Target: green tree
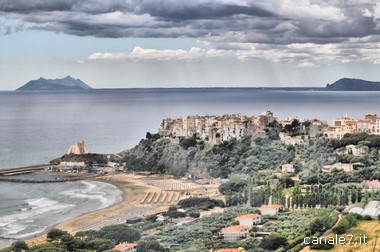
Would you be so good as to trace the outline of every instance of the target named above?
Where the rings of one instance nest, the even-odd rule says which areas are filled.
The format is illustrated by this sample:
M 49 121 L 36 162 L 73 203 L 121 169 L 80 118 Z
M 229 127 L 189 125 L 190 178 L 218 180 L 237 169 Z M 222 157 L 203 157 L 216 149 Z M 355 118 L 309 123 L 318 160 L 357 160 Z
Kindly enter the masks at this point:
M 106 239 L 98 238 L 94 238 L 96 239 L 93 239 L 86 241 L 86 249 L 89 249 L 97 251 L 103 251 L 113 249 L 111 248 L 115 247 L 115 243 L 113 241 Z
M 349 222 L 346 218 L 344 218 L 339 222 L 338 226 L 337 226 L 333 228 L 333 232 L 337 234 L 342 234 L 346 232 L 350 227 Z
M 351 200 L 352 204 L 356 204 L 355 203 L 357 199 L 357 191 L 356 190 L 352 190 L 351 195 Z
M 61 245 L 69 251 L 76 251 L 79 249 L 84 249 L 85 247 L 85 245 L 83 241 L 78 239 L 76 239 L 72 236 L 68 234 L 67 235 L 63 235 L 60 240 Z
M 52 240 L 57 240 L 61 239 L 62 236 L 67 235 L 69 234 L 67 233 L 69 232 L 58 229 L 54 229 L 50 230 L 47 234 L 47 239 Z
M 147 132 L 146 135 L 146 139 L 151 139 L 152 138 L 152 134 L 149 132 Z
M 140 241 L 139 240 L 137 247 L 137 252 L 164 252 L 166 251 L 160 244 L 157 240 L 151 239 L 145 239 Z
M 288 245 L 287 239 L 285 237 L 277 235 L 271 234 L 263 239 L 260 245 L 261 248 L 271 250 L 275 250 L 281 247 L 284 247 Z
M 12 244 L 10 248 L 10 251 L 14 252 L 18 252 L 25 251 L 29 250 L 29 247 L 25 241 L 19 240 L 21 241 L 17 241 L 13 243 Z
M 316 218 L 312 220 L 310 224 L 310 230 L 312 234 L 317 233 L 315 232 L 320 232 L 324 231 L 325 227 L 324 226 L 323 220 L 320 219 L 320 218 Z
M 134 242 L 139 240 L 141 236 L 140 232 L 136 229 L 124 224 L 120 224 L 118 225 L 106 226 L 99 230 L 97 234 L 97 238 L 102 238 L 112 240 L 117 244 L 117 243 L 126 242 Z

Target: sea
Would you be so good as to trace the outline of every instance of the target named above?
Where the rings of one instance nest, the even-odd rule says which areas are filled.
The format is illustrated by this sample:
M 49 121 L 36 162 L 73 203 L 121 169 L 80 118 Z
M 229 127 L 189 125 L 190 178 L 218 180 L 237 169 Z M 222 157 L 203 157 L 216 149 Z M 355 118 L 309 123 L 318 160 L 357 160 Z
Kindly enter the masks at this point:
M 212 88 L 174 89 L 109 89 L 78 91 L 48 91 L 40 92 L 4 91 L 0 92 L 0 169 L 48 163 L 50 160 L 64 155 L 72 144 L 84 139 L 87 148 L 93 153 L 117 153 L 135 146 L 148 132 L 156 133 L 163 118 L 177 118 L 189 115 L 219 115 L 235 113 L 254 115 L 270 110 L 280 119 L 290 116 L 311 119 L 317 118 L 330 123 L 335 118 L 346 116 L 353 118 L 363 118 L 366 113 L 380 113 L 380 92 L 370 92 L 279 90 L 244 88 Z M 30 184 L 0 182 L 0 243 L 31 236 L 44 231 L 56 223 L 69 219 L 84 213 L 109 206 L 121 200 L 121 192 L 112 185 L 98 182 L 77 181 L 64 183 Z

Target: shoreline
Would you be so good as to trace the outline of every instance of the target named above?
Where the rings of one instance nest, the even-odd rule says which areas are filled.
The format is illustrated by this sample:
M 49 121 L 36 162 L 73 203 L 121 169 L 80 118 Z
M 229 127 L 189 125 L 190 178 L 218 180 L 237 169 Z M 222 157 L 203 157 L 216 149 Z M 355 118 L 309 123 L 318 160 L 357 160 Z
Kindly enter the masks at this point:
M 25 241 L 31 247 L 47 242 L 46 235 L 51 229 L 56 228 L 66 231 L 73 235 L 77 232 L 81 231 L 99 229 L 104 226 L 126 223 L 127 219 L 135 217 L 141 217 L 163 211 L 167 211 L 169 203 L 163 204 L 155 204 L 158 202 L 146 203 L 140 203 L 148 194 L 153 195 L 160 195 L 162 191 L 172 191 L 180 192 L 191 191 L 196 195 L 198 190 L 203 190 L 209 194 L 214 194 L 217 189 L 216 185 L 198 186 L 199 185 L 191 186 L 185 182 L 182 186 L 177 185 L 183 181 L 162 175 L 157 175 L 149 176 L 149 180 L 158 180 L 158 184 L 144 181 L 148 177 L 143 175 L 137 175 L 130 173 L 110 173 L 110 174 L 94 177 L 84 177 L 81 181 L 90 181 L 107 183 L 117 187 L 121 192 L 121 200 L 101 209 L 91 211 L 61 222 L 57 223 L 37 234 L 19 239 Z M 178 193 L 178 199 L 170 203 L 173 203 L 184 197 L 189 197 L 184 195 L 180 197 Z M 10 245 L 14 240 L 8 244 L 0 245 L 0 248 Z M 166 184 L 162 184 L 162 180 L 168 180 Z M 73 173 L 69 176 L 75 176 Z
M 116 173 L 114 174 L 110 174 L 98 177 L 88 178 L 84 178 L 83 181 L 96 181 L 111 184 L 117 187 L 122 193 L 121 200 L 107 207 L 89 212 L 56 224 L 33 237 L 22 239 L 27 242 L 29 246 L 33 246 L 47 242 L 46 235 L 51 229 L 56 228 L 67 231 L 71 234 L 74 234 L 79 231 L 97 223 L 101 225 L 102 221 L 116 217 L 140 205 L 140 201 L 148 191 L 157 191 L 157 188 L 145 184 L 139 180 L 140 176 L 136 176 L 131 174 L 121 173 Z M 121 223 L 126 221 L 122 219 L 119 219 Z

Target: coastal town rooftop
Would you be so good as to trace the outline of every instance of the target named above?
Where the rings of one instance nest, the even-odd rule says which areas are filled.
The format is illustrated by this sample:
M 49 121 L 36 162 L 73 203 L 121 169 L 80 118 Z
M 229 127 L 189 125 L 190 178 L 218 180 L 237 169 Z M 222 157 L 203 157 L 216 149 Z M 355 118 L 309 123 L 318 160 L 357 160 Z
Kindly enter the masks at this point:
M 234 225 L 236 226 L 232 226 L 224 228 L 221 229 L 221 233 L 237 232 L 240 232 L 248 229 L 249 227 L 245 225 Z
M 120 243 L 120 244 L 115 246 L 113 249 L 114 250 L 125 252 L 132 252 L 136 251 L 137 245 L 137 243 L 133 243 L 123 242 L 125 243 Z
M 236 220 L 240 220 L 253 219 L 259 218 L 261 216 L 258 214 L 246 214 L 244 215 L 238 216 L 234 219 Z

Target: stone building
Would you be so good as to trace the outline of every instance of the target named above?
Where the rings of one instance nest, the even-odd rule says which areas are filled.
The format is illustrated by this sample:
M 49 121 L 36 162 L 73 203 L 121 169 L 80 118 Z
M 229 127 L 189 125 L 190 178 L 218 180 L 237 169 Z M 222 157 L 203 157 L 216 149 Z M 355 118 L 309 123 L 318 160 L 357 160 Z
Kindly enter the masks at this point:
M 70 147 L 67 154 L 73 154 L 78 155 L 83 154 L 87 154 L 88 152 L 87 147 L 86 149 L 85 144 L 83 140 L 79 142 L 78 142 L 75 144 L 70 146 Z

